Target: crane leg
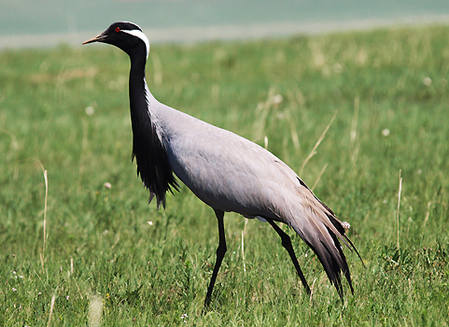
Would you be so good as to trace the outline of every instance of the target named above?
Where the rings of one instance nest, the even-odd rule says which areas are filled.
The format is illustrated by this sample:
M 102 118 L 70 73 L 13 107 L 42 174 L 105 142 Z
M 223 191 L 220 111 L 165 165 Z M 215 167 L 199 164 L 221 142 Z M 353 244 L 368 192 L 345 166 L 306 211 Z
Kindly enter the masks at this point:
M 294 250 L 292 246 L 290 237 L 278 226 L 277 226 L 273 220 L 269 219 L 267 219 L 268 222 L 274 229 L 281 238 L 283 247 L 287 250 L 299 276 L 304 287 L 308 295 L 309 293 L 309 296 L 311 292 L 307 282 L 302 272 L 294 252 Z
M 217 256 L 211 279 L 208 287 L 206 296 L 204 304 L 204 307 L 208 307 L 211 300 L 211 296 L 216 279 L 219 270 L 223 259 L 227 250 L 225 235 L 223 218 L 224 216 L 224 212 L 219 210 L 214 209 L 218 221 L 219 243 L 216 253 Z

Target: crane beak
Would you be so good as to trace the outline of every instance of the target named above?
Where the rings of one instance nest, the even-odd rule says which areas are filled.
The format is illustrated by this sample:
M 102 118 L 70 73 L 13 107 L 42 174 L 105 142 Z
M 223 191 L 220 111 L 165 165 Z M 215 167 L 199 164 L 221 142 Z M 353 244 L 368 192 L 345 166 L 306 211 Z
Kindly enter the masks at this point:
M 94 37 L 83 42 L 82 45 L 83 45 L 95 42 L 99 42 L 103 41 L 107 37 L 104 33 L 100 34 Z

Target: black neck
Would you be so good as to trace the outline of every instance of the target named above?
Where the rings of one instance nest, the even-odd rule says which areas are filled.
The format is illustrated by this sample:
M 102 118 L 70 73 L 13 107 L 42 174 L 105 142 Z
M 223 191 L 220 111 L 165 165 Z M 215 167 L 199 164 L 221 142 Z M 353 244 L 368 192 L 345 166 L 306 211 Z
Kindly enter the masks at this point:
M 144 118 L 140 115 L 146 115 L 148 108 L 146 97 L 145 82 L 145 73 L 146 59 L 144 55 L 137 53 L 131 56 L 131 67 L 129 79 L 129 95 L 130 101 L 131 117 L 133 120 L 133 126 L 134 128 L 135 119 Z
M 136 159 L 137 167 L 137 171 L 146 187 L 156 195 L 158 204 L 162 203 L 165 207 L 165 195 L 167 190 L 171 191 L 171 187 L 177 190 L 177 184 L 170 166 L 165 148 L 160 138 L 160 133 L 154 123 L 154 116 L 151 110 L 150 97 L 146 90 L 145 73 L 146 58 L 145 53 L 140 52 L 130 55 L 131 61 L 131 67 L 129 81 L 129 92 L 131 115 L 133 134 L 133 155 Z

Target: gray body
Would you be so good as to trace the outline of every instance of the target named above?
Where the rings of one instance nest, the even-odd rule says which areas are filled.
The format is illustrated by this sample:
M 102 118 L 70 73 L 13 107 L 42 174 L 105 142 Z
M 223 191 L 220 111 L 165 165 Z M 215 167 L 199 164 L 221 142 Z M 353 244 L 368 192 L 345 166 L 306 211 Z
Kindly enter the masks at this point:
M 261 216 L 283 221 L 282 217 L 275 215 L 275 207 L 285 200 L 285 194 L 293 191 L 295 187 L 301 187 L 294 172 L 280 160 L 268 151 L 256 144 L 231 132 L 212 125 L 164 105 L 151 96 L 151 103 L 152 113 L 159 124 L 161 140 L 167 152 L 170 165 L 178 178 L 199 198 L 214 209 L 225 211 L 233 211 L 248 217 Z
M 317 254 L 331 280 L 335 285 L 340 295 L 342 291 L 339 275 L 340 269 L 345 275 L 352 290 L 349 269 L 337 238 L 339 238 L 351 249 L 357 251 L 345 234 L 345 230 L 349 224 L 340 222 L 329 208 L 319 200 L 290 167 L 266 149 L 236 134 L 207 123 L 161 103 L 154 98 L 146 87 L 150 114 L 157 127 L 158 134 L 163 145 L 166 150 L 171 168 L 176 175 L 198 198 L 217 211 L 238 213 L 248 218 L 256 217 L 281 222 L 291 226 Z
M 166 150 L 171 168 L 179 179 L 199 198 L 214 209 L 226 212 L 234 211 L 248 218 L 260 217 L 268 218 L 285 223 L 292 226 L 300 232 L 309 213 L 304 212 L 306 207 L 315 206 L 315 210 L 324 211 L 325 207 L 314 197 L 304 195 L 312 195 L 310 191 L 291 168 L 270 152 L 258 145 L 232 132 L 217 127 L 158 102 L 148 91 L 148 98 L 151 115 L 156 123 L 158 134 Z

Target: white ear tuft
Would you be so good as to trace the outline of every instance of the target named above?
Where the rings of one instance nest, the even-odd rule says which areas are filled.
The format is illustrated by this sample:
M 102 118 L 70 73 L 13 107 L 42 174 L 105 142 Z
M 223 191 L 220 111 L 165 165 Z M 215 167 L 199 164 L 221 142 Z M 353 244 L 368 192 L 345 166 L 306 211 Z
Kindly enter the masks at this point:
M 122 30 L 120 31 L 134 36 L 140 39 L 145 43 L 146 49 L 146 58 L 148 58 L 150 47 L 149 41 L 145 34 L 141 31 L 136 29 L 134 30 Z

